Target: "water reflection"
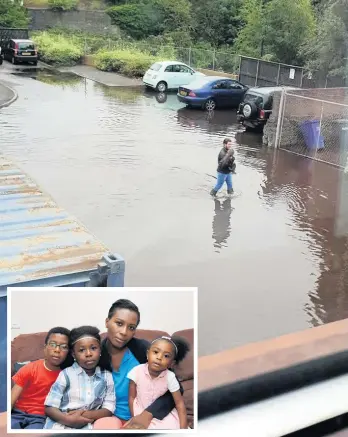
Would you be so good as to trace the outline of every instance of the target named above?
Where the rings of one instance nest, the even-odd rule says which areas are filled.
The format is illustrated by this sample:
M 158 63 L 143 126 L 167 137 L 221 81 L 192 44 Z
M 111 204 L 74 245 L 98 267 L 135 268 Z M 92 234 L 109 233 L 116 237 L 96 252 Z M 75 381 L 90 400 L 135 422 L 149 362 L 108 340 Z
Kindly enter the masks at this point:
M 107 97 L 117 101 L 124 104 L 130 104 L 134 103 L 138 101 L 142 98 L 142 89 L 139 87 L 120 87 L 118 86 L 110 87 L 95 83 L 95 87 L 98 89 Z
M 216 248 L 216 252 L 219 252 L 222 247 L 227 247 L 227 241 L 230 235 L 231 231 L 230 218 L 231 220 L 231 214 L 233 210 L 231 202 L 231 198 L 227 198 L 221 201 L 217 198 L 215 198 L 214 201 L 215 206 L 214 211 L 214 215 L 212 227 L 213 229 L 212 237 L 214 241 L 214 247 Z
M 348 317 L 348 184 L 347 177 L 344 172 L 328 165 L 294 155 L 289 156 L 278 151 L 268 160 L 267 171 L 269 177 L 262 188 L 265 202 L 272 207 L 279 202 L 285 202 L 292 213 L 293 227 L 299 229 L 308 242 L 313 256 L 313 262 L 318 264 L 319 272 L 314 289 L 309 291 L 309 302 L 305 306 L 305 310 L 308 315 L 310 324 L 314 326 Z

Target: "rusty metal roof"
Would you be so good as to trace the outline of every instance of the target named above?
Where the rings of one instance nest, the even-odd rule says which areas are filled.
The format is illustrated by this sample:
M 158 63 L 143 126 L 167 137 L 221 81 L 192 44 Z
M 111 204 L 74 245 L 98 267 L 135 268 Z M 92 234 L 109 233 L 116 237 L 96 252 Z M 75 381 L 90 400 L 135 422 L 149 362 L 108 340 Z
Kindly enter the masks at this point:
M 46 194 L 21 170 L 12 162 L 0 155 L 0 291 L 4 291 L 8 285 L 16 285 L 33 281 L 42 281 L 42 285 L 49 278 L 79 273 L 94 270 L 108 249 L 93 236 L 88 231 L 84 226 L 62 209 Z

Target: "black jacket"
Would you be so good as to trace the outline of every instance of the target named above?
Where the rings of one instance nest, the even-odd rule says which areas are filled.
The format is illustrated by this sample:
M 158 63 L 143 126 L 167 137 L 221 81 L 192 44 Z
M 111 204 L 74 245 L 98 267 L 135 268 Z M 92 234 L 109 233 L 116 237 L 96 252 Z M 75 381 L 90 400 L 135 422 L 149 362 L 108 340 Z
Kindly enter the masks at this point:
M 236 165 L 235 163 L 235 159 L 228 151 L 225 147 L 223 147 L 220 152 L 218 156 L 218 166 L 217 170 L 219 173 L 228 174 L 235 170 Z
M 165 418 L 175 407 L 175 403 L 172 394 L 168 391 L 152 403 L 146 410 L 151 413 L 154 418 L 161 420 Z M 134 338 L 128 342 L 127 346 L 134 356 L 139 362 L 141 364 L 145 364 L 147 361 L 147 351 L 149 347 L 150 343 L 146 340 Z M 102 340 L 102 357 L 107 357 L 104 363 L 104 367 L 108 370 L 112 372 L 111 358 L 108 352 L 107 347 L 107 339 Z M 183 389 L 180 383 L 180 392 L 183 393 Z

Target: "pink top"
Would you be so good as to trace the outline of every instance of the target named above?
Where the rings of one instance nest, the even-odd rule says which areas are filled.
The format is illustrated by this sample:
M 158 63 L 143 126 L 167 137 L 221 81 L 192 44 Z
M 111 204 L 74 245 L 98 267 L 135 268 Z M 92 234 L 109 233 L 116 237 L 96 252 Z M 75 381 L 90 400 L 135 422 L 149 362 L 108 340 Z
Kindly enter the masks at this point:
M 169 390 L 172 392 L 178 391 L 180 387 L 175 375 L 172 371 L 166 370 L 161 373 L 158 377 L 153 379 L 150 375 L 148 369 L 148 363 L 135 366 L 128 374 L 128 378 L 134 381 L 137 387 L 137 401 L 140 407 L 144 410 L 156 400 L 163 395 Z

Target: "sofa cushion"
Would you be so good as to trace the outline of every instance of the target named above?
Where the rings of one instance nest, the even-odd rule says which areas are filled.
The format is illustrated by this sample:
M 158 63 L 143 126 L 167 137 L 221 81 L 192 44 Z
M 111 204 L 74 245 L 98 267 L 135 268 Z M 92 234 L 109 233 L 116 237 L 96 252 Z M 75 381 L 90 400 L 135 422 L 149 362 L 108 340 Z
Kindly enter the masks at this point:
M 180 384 L 182 384 L 184 390 L 184 394 L 183 395 L 186 408 L 187 412 L 188 421 L 188 425 L 192 428 L 194 427 L 194 402 L 193 404 L 194 398 L 194 381 L 192 380 L 186 380 L 188 381 L 184 381 Z
M 135 336 L 135 338 L 143 339 L 148 341 L 151 342 L 157 338 L 163 336 L 170 336 L 167 332 L 158 330 L 149 330 L 137 329 Z
M 38 332 L 40 333 L 28 334 L 22 334 L 17 337 L 12 341 L 11 346 L 11 375 L 13 375 L 15 371 L 14 367 L 15 363 L 19 363 L 28 361 L 32 361 L 44 358 L 44 345 L 47 332 Z
M 194 359 L 194 329 L 188 329 L 186 330 L 178 331 L 173 334 L 172 337 L 176 336 L 184 338 L 188 342 L 190 346 L 190 350 L 187 355 L 182 362 L 175 366 L 175 372 L 177 377 L 180 381 L 184 381 L 193 379 L 194 375 L 194 365 L 193 367 Z

